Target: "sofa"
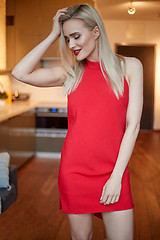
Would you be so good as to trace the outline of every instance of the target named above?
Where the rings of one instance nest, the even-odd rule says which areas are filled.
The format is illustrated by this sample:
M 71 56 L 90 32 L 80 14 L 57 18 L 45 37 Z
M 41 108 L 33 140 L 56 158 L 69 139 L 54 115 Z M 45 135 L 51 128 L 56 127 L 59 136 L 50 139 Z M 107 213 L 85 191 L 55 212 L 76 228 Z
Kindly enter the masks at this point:
M 5 211 L 16 201 L 17 197 L 17 166 L 13 165 L 10 165 L 9 168 L 9 180 L 10 188 L 6 189 L 7 188 L 0 188 L 0 192 L 1 206 L 1 214 Z

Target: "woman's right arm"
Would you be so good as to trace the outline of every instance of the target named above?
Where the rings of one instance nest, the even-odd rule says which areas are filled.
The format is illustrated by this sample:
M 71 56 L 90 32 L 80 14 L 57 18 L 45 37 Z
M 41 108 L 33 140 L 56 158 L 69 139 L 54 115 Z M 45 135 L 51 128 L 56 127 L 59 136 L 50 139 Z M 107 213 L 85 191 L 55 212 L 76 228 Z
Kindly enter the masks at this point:
M 16 65 L 12 71 L 12 76 L 16 78 L 16 79 L 28 84 L 41 87 L 45 87 L 62 86 L 67 73 L 63 66 L 61 65 L 50 68 L 42 68 L 34 69 L 37 64 L 40 60 L 43 55 L 46 51 L 59 36 L 60 34 L 60 29 L 59 18 L 66 13 L 66 8 L 59 10 L 58 11 L 55 16 L 54 15 L 53 22 L 54 22 L 52 31 L 46 39 L 44 40 L 34 48 Z

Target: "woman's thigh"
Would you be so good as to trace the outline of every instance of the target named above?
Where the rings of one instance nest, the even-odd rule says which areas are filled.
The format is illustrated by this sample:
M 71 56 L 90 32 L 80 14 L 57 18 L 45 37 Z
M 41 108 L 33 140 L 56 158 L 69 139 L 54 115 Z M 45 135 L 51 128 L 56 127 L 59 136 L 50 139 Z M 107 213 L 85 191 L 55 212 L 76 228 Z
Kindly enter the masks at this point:
M 103 218 L 107 236 L 107 240 L 133 240 L 133 209 L 128 209 L 130 210 L 118 211 L 102 213 Z
M 68 217 L 70 224 L 72 239 L 79 240 L 79 239 L 90 240 L 92 236 L 92 232 L 93 218 L 93 214 L 68 214 Z

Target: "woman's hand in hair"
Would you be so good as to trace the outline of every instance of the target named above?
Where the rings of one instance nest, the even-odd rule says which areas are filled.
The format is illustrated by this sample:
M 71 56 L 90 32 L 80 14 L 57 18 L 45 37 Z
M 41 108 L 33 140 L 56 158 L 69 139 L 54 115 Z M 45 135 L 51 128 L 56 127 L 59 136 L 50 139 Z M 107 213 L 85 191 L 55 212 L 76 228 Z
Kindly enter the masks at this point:
M 57 39 L 60 35 L 61 31 L 60 22 L 59 24 L 60 18 L 60 17 L 66 14 L 67 10 L 67 8 L 62 8 L 64 9 L 59 9 L 56 14 L 53 18 L 53 25 L 52 32 Z
M 101 197 L 100 202 L 101 203 L 105 205 L 112 204 L 118 202 L 120 196 L 121 188 L 121 179 L 122 181 L 121 177 L 120 177 L 116 175 L 112 176 L 111 174 L 111 176 L 104 186 L 103 189 Z

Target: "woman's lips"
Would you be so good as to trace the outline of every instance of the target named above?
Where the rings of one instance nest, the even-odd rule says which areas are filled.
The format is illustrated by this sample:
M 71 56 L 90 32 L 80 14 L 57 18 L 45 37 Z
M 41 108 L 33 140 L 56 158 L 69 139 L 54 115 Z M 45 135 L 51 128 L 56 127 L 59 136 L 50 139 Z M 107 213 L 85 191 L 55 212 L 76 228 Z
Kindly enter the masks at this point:
M 78 55 L 80 53 L 81 49 L 77 50 L 75 50 L 73 51 L 75 55 Z

